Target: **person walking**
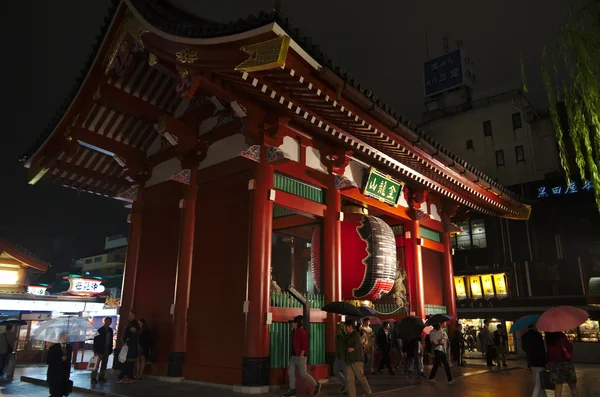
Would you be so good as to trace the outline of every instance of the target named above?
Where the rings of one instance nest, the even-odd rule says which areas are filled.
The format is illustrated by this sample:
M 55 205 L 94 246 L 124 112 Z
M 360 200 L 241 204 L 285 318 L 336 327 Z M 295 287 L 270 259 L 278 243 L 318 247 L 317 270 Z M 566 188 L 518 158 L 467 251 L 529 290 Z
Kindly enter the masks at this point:
M 365 368 L 364 367 L 365 373 L 374 374 L 375 342 L 375 333 L 370 326 L 370 319 L 366 317 L 363 321 L 363 329 L 364 339 L 366 343 L 364 347 L 366 359 Z
M 72 387 L 72 383 L 70 379 L 71 364 L 73 349 L 71 345 L 67 343 L 67 332 L 62 332 L 59 337 L 59 343 L 55 343 L 48 349 L 47 360 L 48 367 L 47 372 L 47 382 L 49 386 L 50 397 L 60 397 L 67 396 L 70 394 Z
M 139 342 L 139 326 L 137 322 L 132 322 L 130 325 L 128 335 L 126 342 L 127 350 L 126 361 L 121 366 L 121 371 L 117 380 L 117 383 L 124 383 L 128 384 L 133 382 L 134 372 L 134 366 L 141 351 L 141 348 Z
M 145 319 L 141 319 L 139 322 L 140 327 L 139 332 L 139 340 L 141 351 L 139 355 L 137 360 L 136 365 L 135 379 L 142 379 L 145 369 L 147 360 L 149 359 L 151 354 L 151 350 L 153 346 L 153 341 L 151 331 L 149 330 Z
M 345 324 L 340 322 L 337 327 L 336 340 L 335 349 L 336 347 L 335 355 L 335 359 L 333 365 L 333 373 L 340 381 L 342 385 L 341 390 L 342 393 L 347 394 L 346 369 L 346 345 L 345 341 L 346 337 L 346 328 Z
M 579 396 L 577 385 L 577 379 L 575 370 L 571 360 L 573 353 L 573 346 L 566 336 L 563 332 L 545 332 L 547 353 L 546 356 L 551 379 L 555 385 L 555 396 L 561 396 L 562 392 L 563 384 L 567 384 L 571 391 L 571 395 L 575 397 Z
M 411 375 L 411 366 L 415 365 L 414 366 L 417 377 L 425 378 L 423 371 L 422 363 L 421 359 L 422 355 L 422 351 L 421 336 L 415 338 L 410 341 L 403 343 L 404 354 L 406 358 L 406 361 L 404 369 L 404 376 L 410 379 Z
M 541 386 L 540 373 L 546 370 L 546 351 L 542 335 L 536 330 L 534 325 L 530 325 L 528 332 L 523 335 L 521 339 L 521 345 L 526 354 L 527 364 L 532 371 L 534 379 L 535 385 L 532 395 L 532 397 L 546 397 L 546 392 Z
M 508 337 L 506 332 L 502 324 L 498 324 L 493 336 L 496 353 L 496 359 L 499 367 L 501 365 L 507 367 L 506 357 L 507 353 L 507 349 Z
M 376 343 L 377 347 L 381 354 L 381 356 L 378 367 L 378 372 L 382 374 L 384 366 L 387 367 L 390 375 L 394 375 L 395 374 L 392 368 L 390 359 L 391 347 L 391 338 L 390 325 L 388 321 L 384 321 L 381 328 L 378 332 L 376 336 Z
M 480 334 L 480 341 L 482 348 L 482 353 L 484 353 L 486 357 L 486 363 L 489 368 L 494 366 L 493 362 L 495 358 L 495 349 L 493 337 L 489 329 L 489 320 L 484 320 L 484 327 L 482 327 Z
M 357 331 L 354 328 L 352 320 L 348 320 L 345 322 L 347 335 L 345 340 L 346 374 L 346 378 L 347 392 L 350 397 L 356 397 L 356 380 L 360 383 L 368 397 L 372 396 L 372 392 L 368 382 L 364 374 L 364 359 L 361 338 Z
M 109 357 L 113 351 L 113 342 L 114 330 L 111 328 L 112 320 L 109 316 L 104 319 L 104 325 L 98 329 L 98 334 L 93 341 L 93 350 L 99 361 L 96 370 L 91 372 L 91 383 L 95 384 L 99 381 L 105 381 L 105 374 Z M 98 378 L 98 367 L 100 371 Z
M 309 349 L 308 337 L 304 327 L 304 323 L 303 316 L 296 316 L 292 321 L 292 335 L 293 351 L 289 361 L 288 369 L 289 387 L 289 391 L 283 397 L 296 397 L 296 369 L 298 369 L 301 377 L 310 383 L 314 389 L 314 396 L 320 395 L 321 389 L 321 384 L 314 380 L 314 379 L 307 371 L 307 356 Z
M 466 365 L 463 359 L 465 346 L 465 338 L 462 327 L 462 324 L 458 323 L 453 340 L 452 339 L 451 350 L 457 363 L 457 365 L 462 366 Z
M 0 377 L 4 375 L 4 370 L 8 363 L 10 359 L 10 355 L 14 352 L 15 348 L 16 336 L 12 331 L 12 325 L 5 325 L 5 331 L 0 338 Z
M 448 339 L 447 335 L 441 328 L 441 324 L 434 324 L 433 329 L 430 334 L 430 338 L 434 352 L 434 363 L 428 380 L 433 383 L 435 382 L 435 377 L 440 364 L 444 366 L 447 379 L 450 385 L 456 384 L 452 377 L 451 372 L 446 353 L 446 347 Z

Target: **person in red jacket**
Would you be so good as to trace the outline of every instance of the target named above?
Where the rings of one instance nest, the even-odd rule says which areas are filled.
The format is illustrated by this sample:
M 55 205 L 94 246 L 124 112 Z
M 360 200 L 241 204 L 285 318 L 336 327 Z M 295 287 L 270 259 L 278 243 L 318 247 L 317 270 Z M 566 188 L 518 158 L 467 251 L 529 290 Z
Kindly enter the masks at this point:
M 303 325 L 303 316 L 296 316 L 292 321 L 292 355 L 289 361 L 288 369 L 289 385 L 290 389 L 283 397 L 296 397 L 296 369 L 300 371 L 300 376 L 310 383 L 314 389 L 314 396 L 320 395 L 321 390 L 321 386 L 307 371 L 307 356 L 309 349 L 308 337 Z

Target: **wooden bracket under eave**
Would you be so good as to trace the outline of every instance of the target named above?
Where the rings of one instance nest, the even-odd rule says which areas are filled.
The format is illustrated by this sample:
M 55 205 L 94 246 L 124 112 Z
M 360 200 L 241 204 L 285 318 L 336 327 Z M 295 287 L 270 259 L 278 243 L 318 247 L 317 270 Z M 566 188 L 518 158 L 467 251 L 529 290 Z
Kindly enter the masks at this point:
M 247 59 L 235 67 L 235 70 L 243 72 L 254 72 L 274 69 L 283 67 L 285 65 L 290 43 L 290 36 L 283 35 L 273 39 L 258 43 L 243 46 L 239 49 L 250 56 Z

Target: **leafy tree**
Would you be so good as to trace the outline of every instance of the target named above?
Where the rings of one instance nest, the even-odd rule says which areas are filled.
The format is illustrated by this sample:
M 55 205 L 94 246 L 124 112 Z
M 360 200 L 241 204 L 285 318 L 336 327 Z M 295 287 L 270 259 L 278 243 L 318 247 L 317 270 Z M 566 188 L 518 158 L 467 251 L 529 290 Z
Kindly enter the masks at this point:
M 592 0 L 577 9 L 572 7 L 558 33 L 556 46 L 553 52 L 544 47 L 542 54 L 542 76 L 548 97 L 550 117 L 555 128 L 560 151 L 560 160 L 569 184 L 573 175 L 578 173 L 581 180 L 591 180 L 594 189 L 596 204 L 600 211 L 600 27 L 600 0 Z M 560 120 L 556 101 L 564 101 L 569 129 L 566 132 Z M 572 170 L 569 161 L 571 154 L 567 150 L 566 139 L 571 141 L 576 170 Z M 523 78 L 524 90 L 527 91 L 523 65 L 521 65 Z

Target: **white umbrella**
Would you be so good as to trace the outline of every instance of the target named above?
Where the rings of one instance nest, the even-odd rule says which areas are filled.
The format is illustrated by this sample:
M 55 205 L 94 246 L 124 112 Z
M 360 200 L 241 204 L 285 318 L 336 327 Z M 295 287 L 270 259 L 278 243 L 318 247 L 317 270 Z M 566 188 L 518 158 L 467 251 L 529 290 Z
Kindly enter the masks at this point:
M 58 317 L 58 318 L 46 321 L 35 330 L 31 338 L 48 342 L 57 343 L 62 342 L 59 337 L 64 334 L 66 336 L 65 341 L 69 343 L 76 342 L 82 342 L 88 340 L 93 339 L 96 333 L 96 329 L 86 318 L 69 316 L 67 317 Z

